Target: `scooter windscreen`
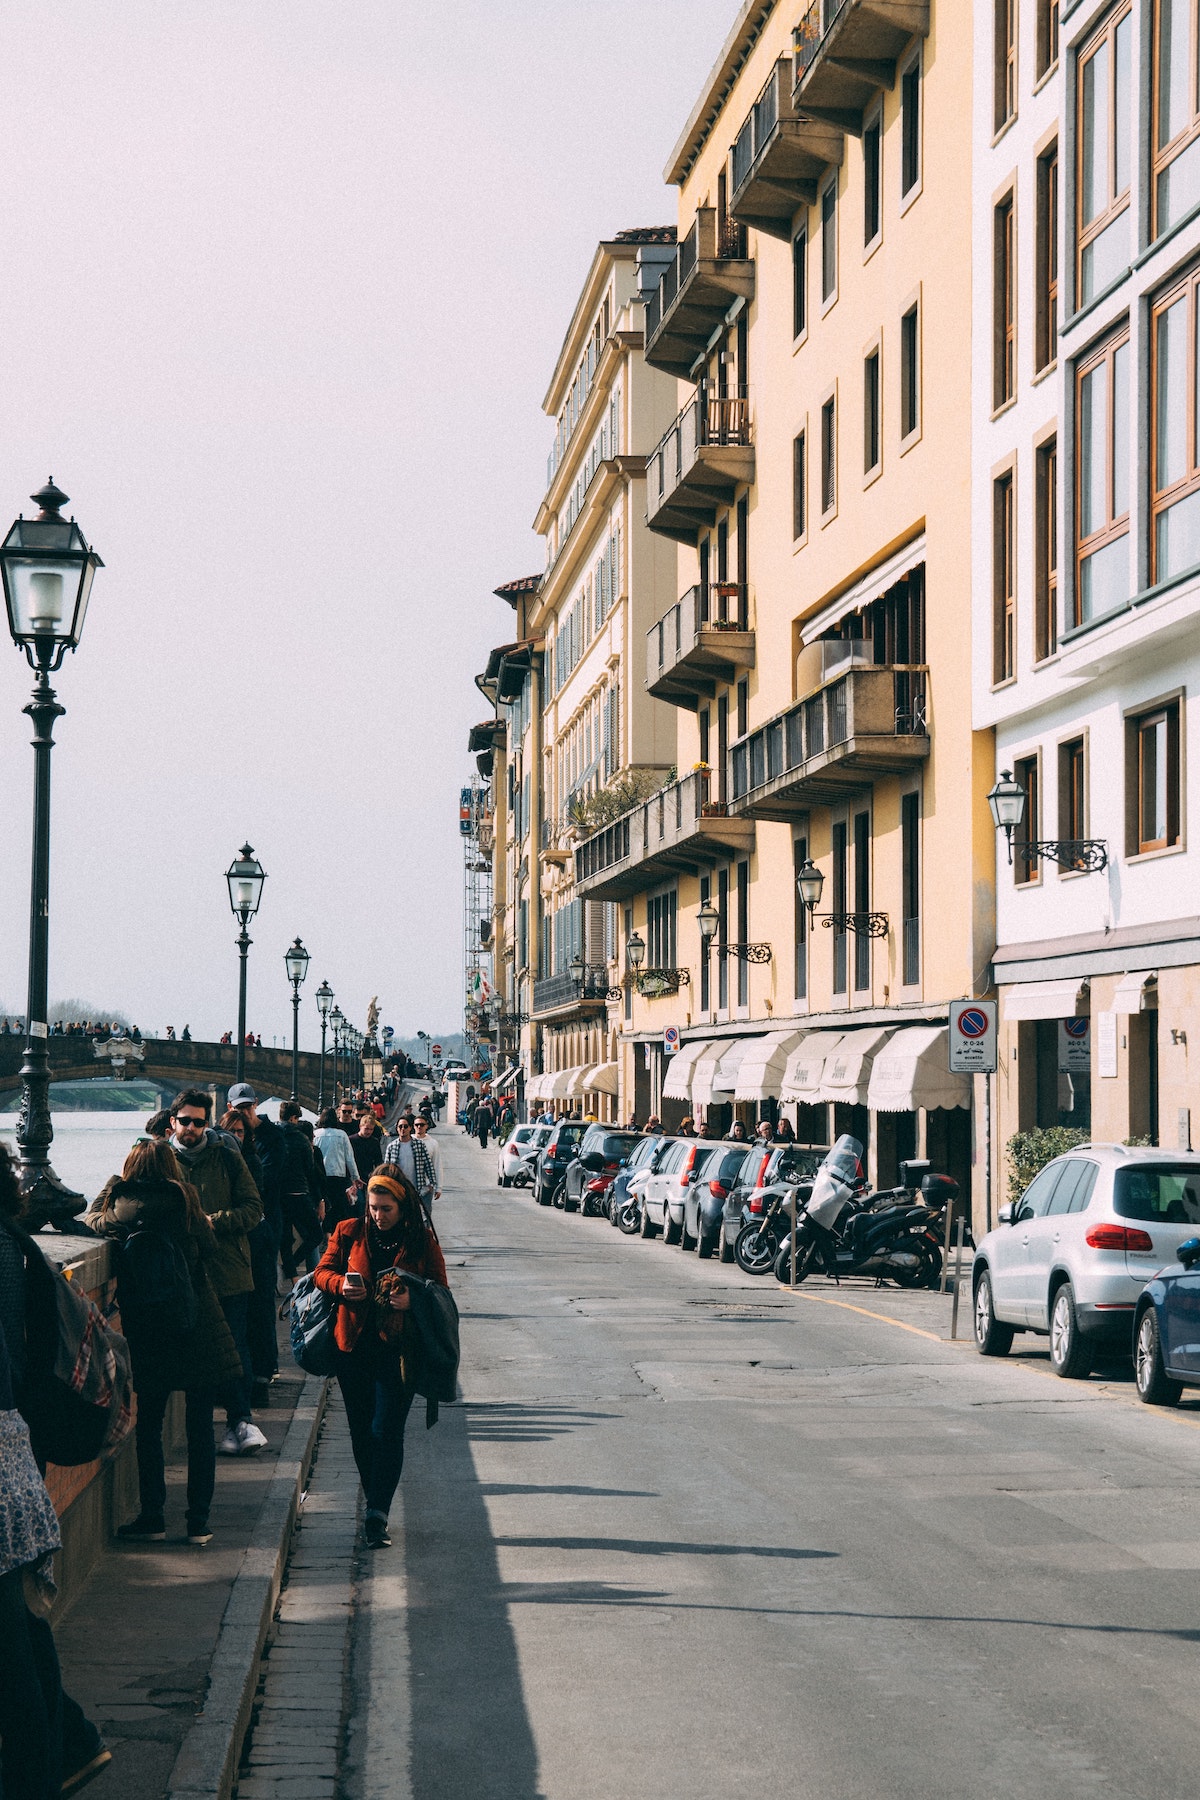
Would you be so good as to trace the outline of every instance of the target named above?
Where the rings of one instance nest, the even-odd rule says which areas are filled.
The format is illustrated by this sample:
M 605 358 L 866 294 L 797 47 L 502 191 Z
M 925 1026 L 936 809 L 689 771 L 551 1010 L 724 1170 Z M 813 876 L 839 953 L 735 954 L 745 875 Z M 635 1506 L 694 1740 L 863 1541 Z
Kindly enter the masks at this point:
M 807 1210 L 809 1217 L 817 1224 L 828 1230 L 834 1229 L 839 1215 L 850 1198 L 861 1167 L 862 1144 L 849 1135 L 841 1135 L 826 1155 L 815 1177 Z

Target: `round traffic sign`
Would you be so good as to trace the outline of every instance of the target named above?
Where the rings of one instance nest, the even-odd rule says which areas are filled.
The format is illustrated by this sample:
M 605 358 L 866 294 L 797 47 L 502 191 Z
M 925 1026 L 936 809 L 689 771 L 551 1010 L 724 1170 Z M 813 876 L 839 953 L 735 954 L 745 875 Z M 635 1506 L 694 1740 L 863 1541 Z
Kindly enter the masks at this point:
M 977 1008 L 969 1008 L 961 1013 L 958 1018 L 958 1028 L 961 1034 L 970 1040 L 977 1040 L 987 1033 L 989 1020 L 986 1013 Z
M 1090 1022 L 1088 1018 L 1071 1018 L 1063 1021 L 1065 1031 L 1068 1036 L 1077 1040 L 1081 1040 L 1086 1036 Z

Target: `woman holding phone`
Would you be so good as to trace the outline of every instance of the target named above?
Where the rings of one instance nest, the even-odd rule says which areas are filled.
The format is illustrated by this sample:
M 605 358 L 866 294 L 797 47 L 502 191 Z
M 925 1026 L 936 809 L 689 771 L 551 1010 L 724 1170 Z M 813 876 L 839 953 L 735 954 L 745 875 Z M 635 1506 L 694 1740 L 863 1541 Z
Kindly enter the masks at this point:
M 368 1179 L 366 1217 L 337 1223 L 314 1275 L 315 1282 L 338 1303 L 334 1332 L 337 1355 L 335 1369 L 350 1427 L 353 1452 L 366 1500 L 364 1535 L 369 1548 L 389 1547 L 388 1516 L 403 1464 L 405 1426 L 414 1395 L 410 1371 L 410 1296 L 402 1278 L 406 1272 L 449 1287 L 441 1249 L 413 1186 L 399 1169 L 390 1166 L 377 1168 Z

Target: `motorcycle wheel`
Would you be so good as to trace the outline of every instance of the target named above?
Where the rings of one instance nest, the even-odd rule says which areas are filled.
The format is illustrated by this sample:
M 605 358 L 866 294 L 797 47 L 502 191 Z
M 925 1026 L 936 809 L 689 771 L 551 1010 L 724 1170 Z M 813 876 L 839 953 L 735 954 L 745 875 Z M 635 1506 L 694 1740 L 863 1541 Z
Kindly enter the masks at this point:
M 745 1226 L 739 1233 L 733 1250 L 739 1267 L 745 1272 L 754 1275 L 766 1274 L 771 1268 L 778 1253 L 778 1241 L 773 1232 L 752 1224 Z
M 819 1253 L 817 1243 L 800 1241 L 797 1246 L 796 1267 L 796 1282 L 799 1286 L 809 1275 L 819 1271 Z M 791 1244 L 790 1235 L 784 1238 L 774 1262 L 775 1279 L 783 1286 L 791 1286 Z
M 923 1254 L 916 1252 L 911 1267 L 898 1266 L 888 1268 L 888 1275 L 900 1288 L 913 1289 L 925 1284 L 927 1270 Z
M 941 1249 L 934 1246 L 927 1246 L 923 1253 L 923 1270 L 922 1281 L 917 1285 L 922 1285 L 932 1290 L 938 1287 L 941 1279 L 943 1260 Z
M 639 1232 L 641 1225 L 641 1217 L 640 1210 L 635 1202 L 627 1202 L 618 1212 L 615 1223 L 620 1231 L 627 1235 L 635 1235 Z

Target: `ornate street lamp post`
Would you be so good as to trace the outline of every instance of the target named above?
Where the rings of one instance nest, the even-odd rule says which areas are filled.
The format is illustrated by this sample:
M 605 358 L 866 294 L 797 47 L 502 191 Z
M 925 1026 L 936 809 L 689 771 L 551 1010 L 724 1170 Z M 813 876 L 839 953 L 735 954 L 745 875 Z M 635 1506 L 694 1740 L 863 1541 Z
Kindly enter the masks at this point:
M 241 925 L 237 944 L 239 955 L 239 1000 L 235 1082 L 242 1083 L 245 1073 L 247 962 L 248 950 L 252 941 L 247 932 L 248 922 L 257 912 L 266 875 L 251 846 L 246 842 L 225 873 L 231 909 Z
M 292 988 L 293 1022 L 292 1069 L 291 1098 L 295 1102 L 298 1098 L 298 1043 L 299 989 L 306 976 L 310 956 L 298 936 L 285 954 L 285 965 Z
M 53 1137 L 49 1103 L 48 1003 L 48 948 L 51 753 L 55 720 L 64 714 L 48 678 L 79 643 L 95 571 L 104 564 L 88 545 L 73 518 L 64 521 L 60 510 L 69 498 L 51 480 L 32 497 L 40 509 L 34 520 L 17 519 L 0 548 L 0 564 L 11 636 L 36 673 L 32 699 L 24 709 L 34 726 L 35 774 L 25 1051 L 20 1074 L 22 1093 L 17 1131 L 18 1175 L 27 1210 L 26 1225 L 35 1230 L 47 1223 L 69 1231 L 84 1199 L 65 1186 L 50 1165 L 49 1152 Z
M 334 1099 L 335 1105 L 338 1098 L 341 1080 L 341 1034 L 345 1021 L 340 1007 L 335 1005 L 329 1015 L 329 1024 L 333 1033 L 334 1059 Z
M 326 1036 L 329 1012 L 334 1000 L 334 993 L 327 981 L 323 980 L 316 992 L 316 1001 L 320 1018 L 321 1046 L 320 1053 L 318 1099 L 317 1108 L 318 1114 L 324 1109 L 325 1099 L 324 1082 L 325 1078 Z

